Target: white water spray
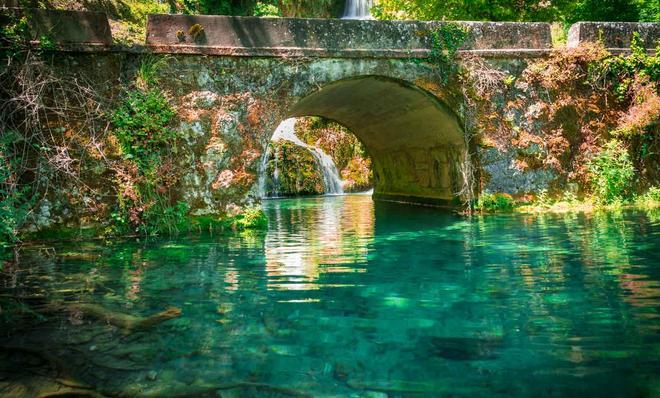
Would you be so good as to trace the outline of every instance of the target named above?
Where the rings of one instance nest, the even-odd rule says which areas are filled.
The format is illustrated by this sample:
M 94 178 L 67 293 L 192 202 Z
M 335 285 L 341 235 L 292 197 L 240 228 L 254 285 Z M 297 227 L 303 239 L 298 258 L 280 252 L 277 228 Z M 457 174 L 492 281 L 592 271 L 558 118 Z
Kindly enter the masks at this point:
M 342 19 L 372 19 L 370 12 L 370 10 L 373 4 L 373 0 L 346 0 L 346 3 Z
M 342 182 L 335 164 L 331 157 L 321 149 L 307 144 L 298 138 L 295 134 L 295 128 L 296 118 L 291 118 L 285 120 L 278 126 L 273 135 L 272 140 L 275 141 L 281 139 L 289 141 L 310 151 L 316 160 L 322 172 L 326 194 L 335 195 L 343 193 Z M 273 154 L 266 153 L 262 161 L 259 182 L 259 193 L 262 198 L 266 196 L 267 164 L 269 159 Z M 279 174 L 279 171 L 276 164 L 273 177 L 276 191 Z M 274 160 L 277 161 L 276 155 Z

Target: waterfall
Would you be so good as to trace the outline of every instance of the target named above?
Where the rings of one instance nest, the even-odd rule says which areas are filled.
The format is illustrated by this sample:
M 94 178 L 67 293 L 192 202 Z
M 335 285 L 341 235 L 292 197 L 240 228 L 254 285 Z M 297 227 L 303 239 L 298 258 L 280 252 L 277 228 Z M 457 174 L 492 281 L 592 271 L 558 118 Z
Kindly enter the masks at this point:
M 267 145 L 263 155 L 259 166 L 258 173 L 257 195 L 259 198 L 263 198 L 267 197 L 266 184 L 267 180 L 267 176 L 268 170 L 267 172 L 268 161 L 270 158 L 270 153 L 269 146 Z
M 371 5 L 372 7 L 373 0 L 346 0 L 346 3 L 344 13 L 341 19 L 371 19 L 372 17 L 370 13 Z
M 335 164 L 331 157 L 321 149 L 307 144 L 298 138 L 295 134 L 295 128 L 296 118 L 291 118 L 282 122 L 275 131 L 272 138 L 273 141 L 281 139 L 289 141 L 299 146 L 306 148 L 314 157 L 322 172 L 326 194 L 343 194 L 342 182 Z M 266 153 L 262 159 L 259 182 L 259 193 L 262 197 L 266 197 L 267 164 L 271 154 Z M 276 186 L 279 175 L 279 171 L 277 167 L 277 153 L 273 154 L 275 161 L 275 169 L 273 177 Z

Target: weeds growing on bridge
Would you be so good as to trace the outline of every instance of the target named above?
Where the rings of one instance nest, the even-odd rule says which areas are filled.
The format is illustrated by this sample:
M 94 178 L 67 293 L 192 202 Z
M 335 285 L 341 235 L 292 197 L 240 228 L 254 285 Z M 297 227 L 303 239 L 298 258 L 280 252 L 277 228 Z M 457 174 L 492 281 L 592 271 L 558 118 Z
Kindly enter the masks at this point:
M 135 87 L 126 92 L 124 98 L 112 115 L 112 136 L 116 138 L 120 148 L 121 161 L 115 163 L 113 168 L 117 176 L 117 207 L 111 212 L 111 218 L 114 222 L 109 232 L 122 234 L 137 232 L 147 234 L 163 232 L 175 232 L 184 222 L 189 210 L 188 204 L 175 196 L 173 187 L 178 183 L 178 174 L 174 172 L 177 147 L 178 134 L 171 126 L 175 118 L 175 113 L 163 91 L 154 87 L 157 83 L 158 69 L 166 61 L 162 58 L 157 59 L 148 57 L 143 61 L 138 70 Z
M 584 45 L 578 48 L 556 50 L 550 57 L 533 62 L 515 79 L 481 59 L 461 58 L 463 70 L 460 77 L 464 86 L 468 130 L 479 139 L 482 150 L 495 149 L 512 157 L 512 166 L 523 172 L 541 169 L 554 172 L 553 191 L 561 193 L 563 187 L 573 184 L 581 188 L 576 194 L 595 203 L 633 202 L 636 191 L 641 193 L 660 182 L 660 99 L 658 83 L 660 57 L 648 54 L 641 44 L 638 36 L 633 36 L 631 53 L 614 56 L 597 43 Z
M 429 56 L 429 61 L 439 67 L 442 72 L 442 77 L 443 83 L 447 83 L 452 75 L 458 72 L 459 66 L 456 62 L 456 56 L 460 48 L 464 46 L 469 36 L 469 31 L 460 24 L 452 22 L 442 22 L 439 26 L 430 33 L 431 48 Z

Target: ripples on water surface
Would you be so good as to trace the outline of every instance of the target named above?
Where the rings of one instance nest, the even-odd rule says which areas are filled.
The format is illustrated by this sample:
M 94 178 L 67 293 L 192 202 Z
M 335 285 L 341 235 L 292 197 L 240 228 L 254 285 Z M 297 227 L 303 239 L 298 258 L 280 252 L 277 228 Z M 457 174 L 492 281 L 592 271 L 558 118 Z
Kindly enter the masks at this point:
M 5 307 L 0 356 L 0 395 L 29 396 L 51 387 L 54 376 L 86 383 L 105 395 L 260 397 L 316 396 L 323 397 L 568 397 L 651 397 L 660 395 L 659 370 L 660 212 L 636 212 L 532 216 L 512 215 L 477 217 L 471 220 L 424 208 L 375 203 L 367 195 L 293 200 L 270 200 L 264 204 L 270 223 L 269 231 L 163 240 L 116 242 L 106 246 L 95 243 L 56 244 L 53 250 L 35 248 L 23 254 L 17 271 L 5 272 L 0 294 L 18 296 L 42 311 L 52 308 L 52 303 L 91 303 L 119 313 L 146 316 L 174 306 L 181 309 L 183 315 L 143 330 L 125 331 L 72 310 L 20 316 L 8 321 Z M 28 330 L 19 328 L 27 320 L 33 322 Z

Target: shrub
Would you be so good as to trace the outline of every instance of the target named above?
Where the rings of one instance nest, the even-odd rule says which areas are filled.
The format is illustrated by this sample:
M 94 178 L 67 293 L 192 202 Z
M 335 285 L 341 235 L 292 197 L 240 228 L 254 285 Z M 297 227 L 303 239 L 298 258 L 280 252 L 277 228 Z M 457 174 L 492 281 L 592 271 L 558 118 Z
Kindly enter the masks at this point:
M 249 207 L 244 209 L 241 213 L 234 217 L 229 219 L 228 222 L 229 226 L 233 229 L 241 230 L 248 229 L 266 229 L 268 226 L 268 219 L 263 210 L 257 207 Z
M 614 139 L 607 142 L 601 151 L 589 162 L 588 166 L 592 188 L 597 201 L 604 204 L 611 204 L 623 201 L 629 198 L 631 193 L 630 189 L 632 184 L 635 171 L 627 150 L 620 141 Z
M 18 135 L 13 132 L 4 131 L 0 136 L 0 252 L 4 248 L 12 246 L 18 241 L 18 230 L 20 226 L 24 221 L 32 204 L 33 200 L 29 193 L 29 187 L 19 185 L 19 170 L 21 162 L 21 157 L 16 154 L 11 145 L 18 139 Z
M 341 172 L 342 179 L 345 183 L 344 190 L 347 192 L 354 192 L 365 191 L 372 187 L 372 181 L 371 160 L 368 158 L 364 158 L 358 155 L 356 155 Z
M 654 186 L 649 189 L 646 193 L 638 197 L 635 204 L 642 206 L 652 206 L 660 204 L 660 187 L 656 187 Z
M 514 207 L 514 200 L 510 195 L 506 194 L 499 194 L 483 193 L 478 199 L 476 208 L 480 211 L 485 212 L 503 212 L 512 211 Z
M 176 133 L 170 126 L 175 114 L 162 91 L 157 89 L 143 90 L 136 89 L 129 92 L 125 99 L 112 116 L 113 130 L 119 144 L 124 162 L 116 166 L 118 206 L 111 216 L 114 230 L 110 233 L 120 234 L 131 232 L 138 232 L 146 234 L 169 233 L 177 232 L 189 212 L 188 204 L 178 200 L 171 192 L 170 188 L 177 183 L 178 175 L 172 161 L 172 155 L 176 150 Z M 155 67 L 152 63 L 141 67 L 143 84 L 153 80 L 151 76 Z
M 436 29 L 431 32 L 431 51 L 430 58 L 437 61 L 448 63 L 452 61 L 458 51 L 465 43 L 468 36 L 468 32 L 466 28 L 456 23 L 450 22 L 445 22 Z
M 281 16 L 281 13 L 277 6 L 270 4 L 259 2 L 256 3 L 254 10 L 254 16 L 271 17 L 277 17 Z
M 115 112 L 112 117 L 114 132 L 120 144 L 124 158 L 135 160 L 139 167 L 144 168 L 149 166 L 160 154 L 162 150 L 170 146 L 175 137 L 175 133 L 169 126 L 175 114 L 161 90 L 153 89 L 148 91 L 134 90 L 129 92 L 126 99 Z

